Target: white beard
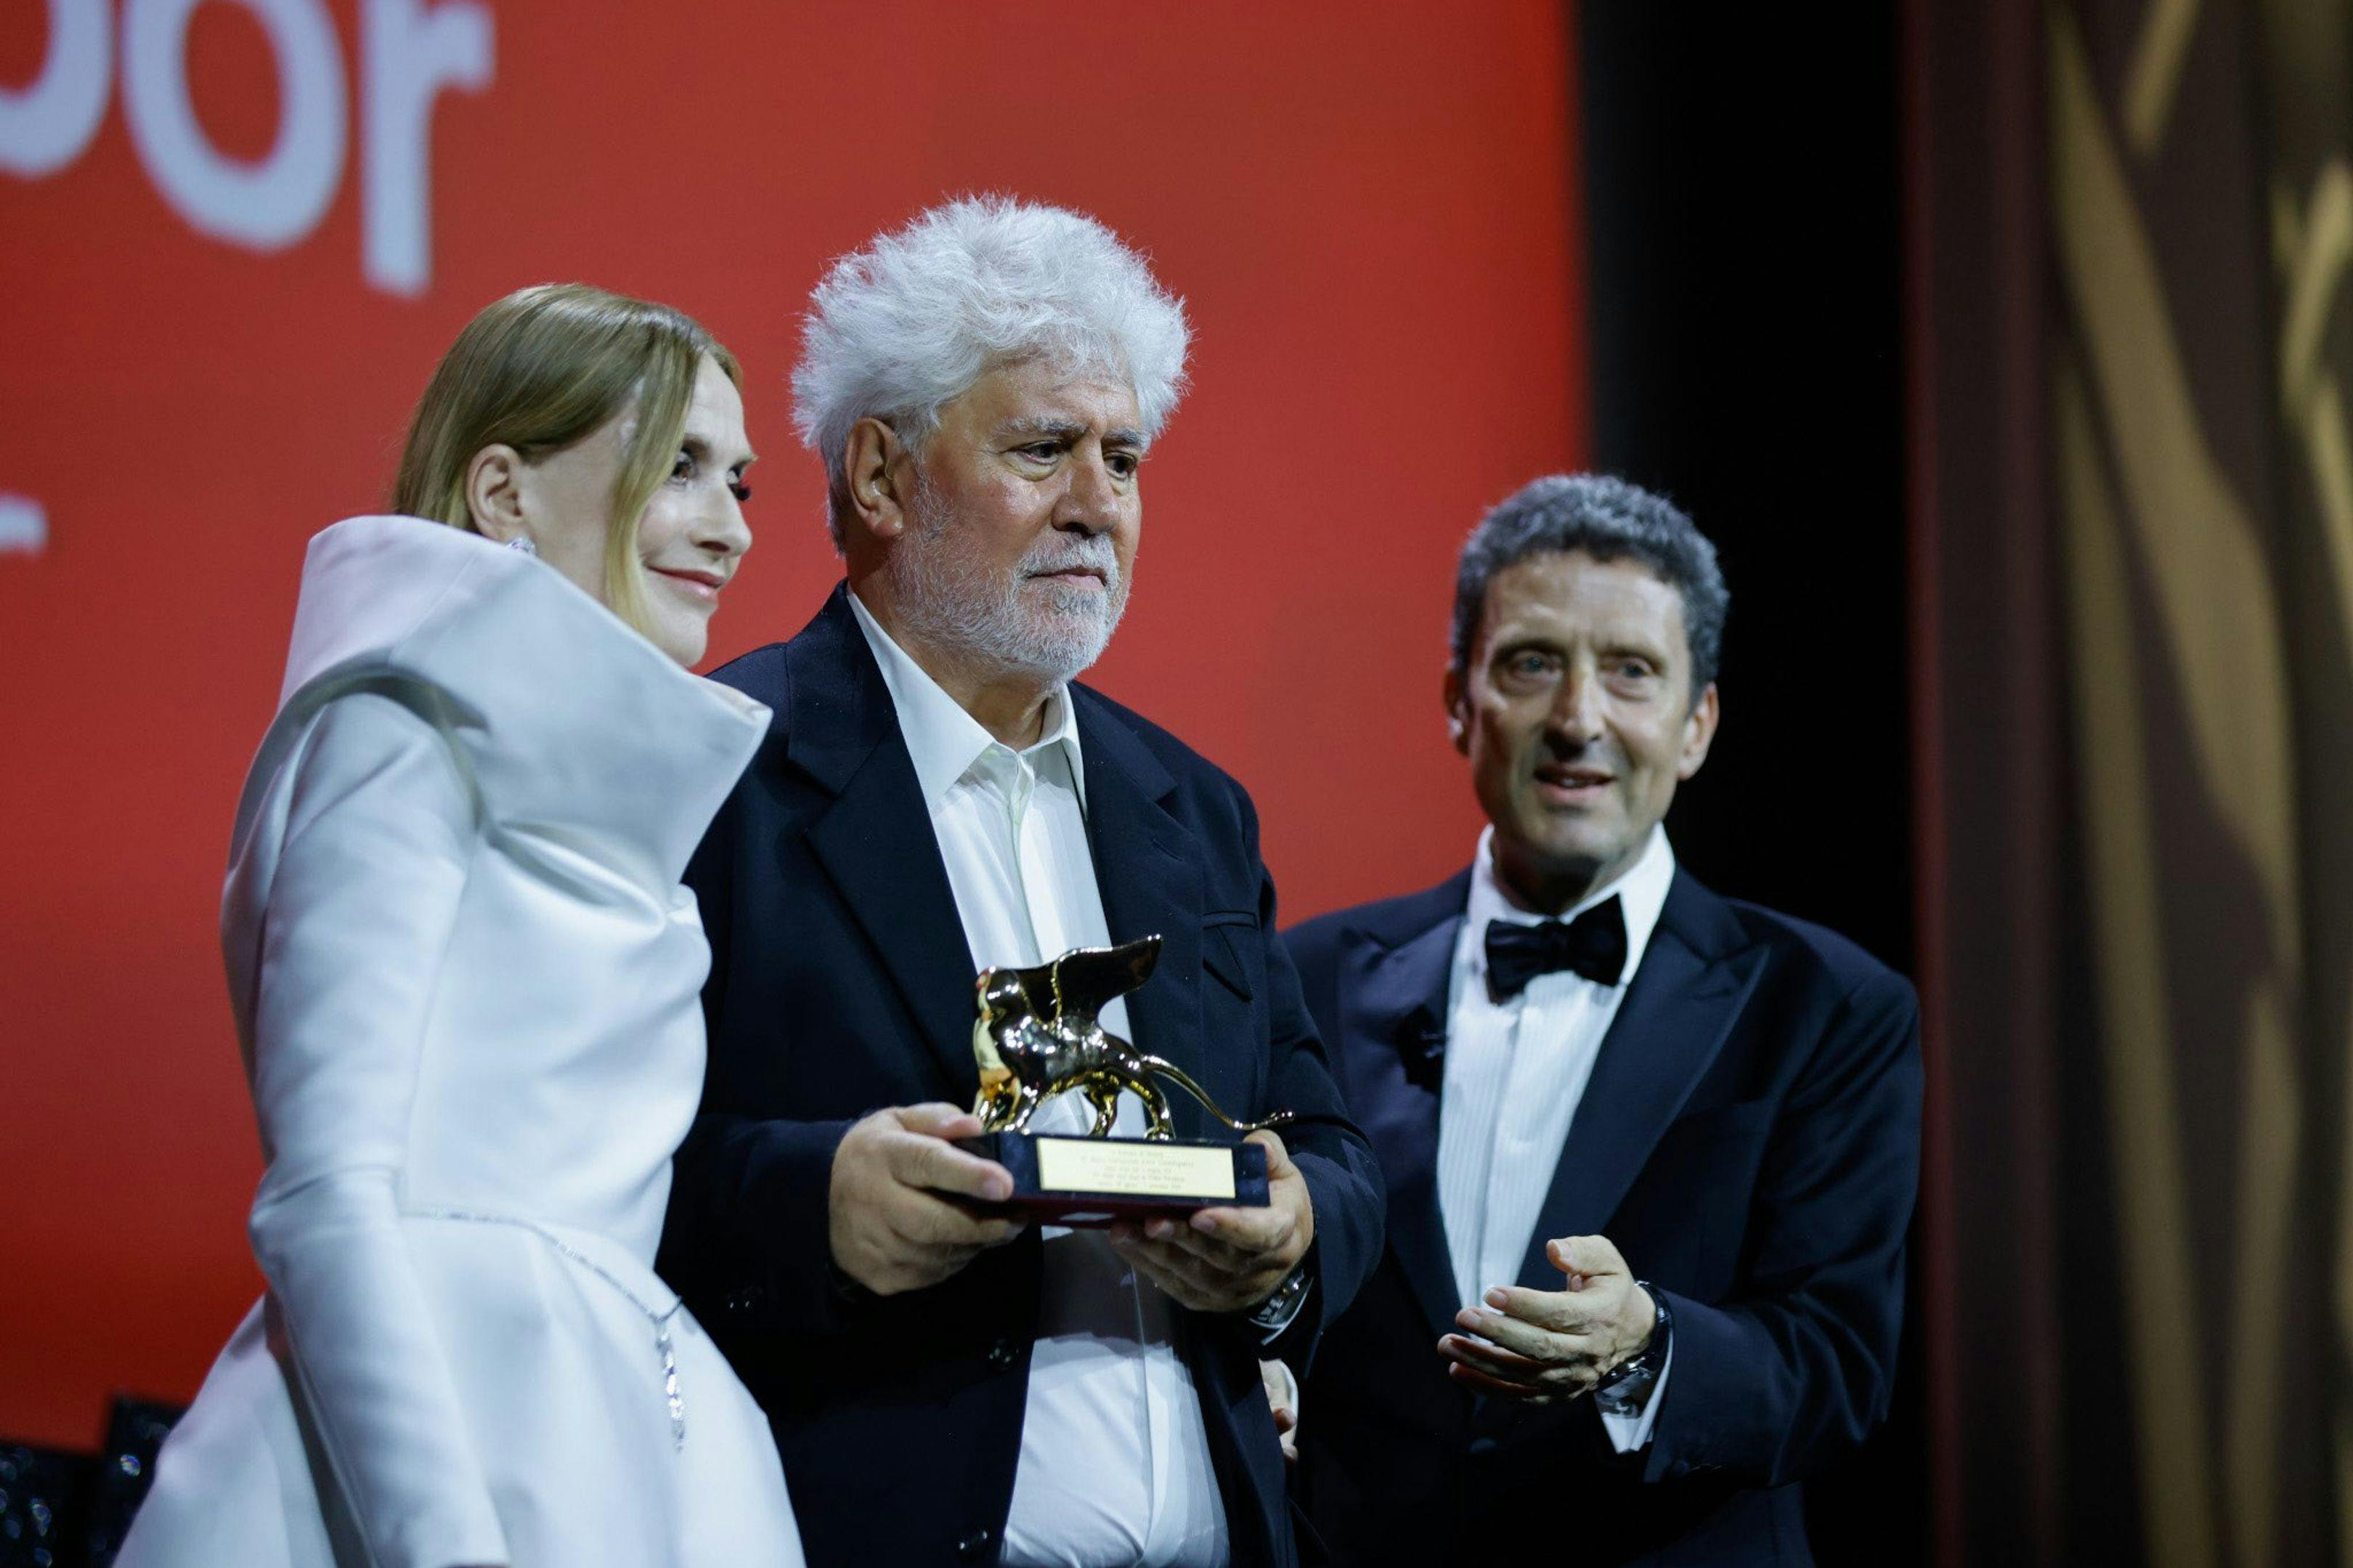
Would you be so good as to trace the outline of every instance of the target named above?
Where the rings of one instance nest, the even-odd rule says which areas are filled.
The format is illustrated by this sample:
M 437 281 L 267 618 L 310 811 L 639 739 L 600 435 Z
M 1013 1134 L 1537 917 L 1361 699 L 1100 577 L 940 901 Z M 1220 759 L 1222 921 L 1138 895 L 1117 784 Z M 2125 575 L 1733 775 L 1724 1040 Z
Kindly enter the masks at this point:
M 1058 685 L 1066 683 L 1099 659 L 1123 615 L 1129 592 L 1109 535 L 1050 534 L 1033 546 L 1010 575 L 1004 575 L 965 547 L 963 535 L 918 485 L 910 513 L 913 525 L 884 566 L 894 603 L 913 631 L 925 641 L 1007 669 L 1023 671 Z M 1104 590 L 1091 591 L 1035 580 L 1035 574 L 1085 566 L 1103 573 Z

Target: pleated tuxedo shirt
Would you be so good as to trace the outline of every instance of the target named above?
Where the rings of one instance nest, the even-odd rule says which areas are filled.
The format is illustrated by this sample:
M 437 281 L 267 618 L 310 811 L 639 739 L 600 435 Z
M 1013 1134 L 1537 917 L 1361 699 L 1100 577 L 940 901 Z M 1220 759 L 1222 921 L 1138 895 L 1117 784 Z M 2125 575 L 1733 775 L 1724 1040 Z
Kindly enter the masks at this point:
M 1647 948 L 1673 879 L 1675 862 L 1662 826 L 1654 828 L 1641 856 L 1629 870 L 1560 917 L 1568 921 L 1614 897 L 1620 899 L 1627 936 L 1627 957 L 1617 984 L 1602 984 L 1567 971 L 1536 976 L 1516 995 L 1496 1002 L 1488 989 L 1485 936 L 1492 921 L 1533 924 L 1546 919 L 1513 905 L 1495 874 L 1491 826 L 1479 839 L 1464 923 L 1452 964 L 1440 1109 L 1437 1184 L 1459 1297 L 1463 1305 L 1479 1305 L 1486 1289 L 1514 1284 L 1571 1126 L 1602 1045 Z M 1615 1447 L 1628 1453 L 1645 1445 L 1667 1381 L 1663 1373 L 1638 1413 L 1614 1414 L 1596 1406 Z

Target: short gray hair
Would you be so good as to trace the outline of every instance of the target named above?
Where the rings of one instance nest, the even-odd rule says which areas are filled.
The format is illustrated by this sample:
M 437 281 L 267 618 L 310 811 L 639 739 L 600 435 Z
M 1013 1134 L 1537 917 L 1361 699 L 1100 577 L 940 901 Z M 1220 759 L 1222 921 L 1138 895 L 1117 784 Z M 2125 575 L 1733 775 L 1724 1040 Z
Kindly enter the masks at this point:
M 1134 392 L 1146 440 L 1158 435 L 1182 394 L 1188 332 L 1181 301 L 1161 289 L 1141 257 L 1100 222 L 1084 214 L 991 195 L 948 201 L 835 262 L 815 291 L 805 322 L 803 353 L 792 377 L 796 428 L 826 465 L 829 526 L 837 549 L 842 547 L 848 489 L 844 451 L 849 432 L 862 417 L 881 417 L 918 453 L 935 428 L 939 411 L 999 364 L 1042 357 L 1073 371 L 1101 370 L 1124 378 Z
M 1530 556 L 1546 552 L 1583 552 L 1599 561 L 1633 560 L 1651 570 L 1681 596 L 1687 643 L 1693 664 L 1691 691 L 1694 697 L 1716 678 L 1730 597 L 1713 546 L 1687 515 L 1664 498 L 1608 475 L 1550 475 L 1532 481 L 1491 510 L 1469 534 L 1459 557 L 1451 644 L 1451 668 L 1458 676 L 1466 675 L 1478 637 L 1487 585 L 1496 574 Z

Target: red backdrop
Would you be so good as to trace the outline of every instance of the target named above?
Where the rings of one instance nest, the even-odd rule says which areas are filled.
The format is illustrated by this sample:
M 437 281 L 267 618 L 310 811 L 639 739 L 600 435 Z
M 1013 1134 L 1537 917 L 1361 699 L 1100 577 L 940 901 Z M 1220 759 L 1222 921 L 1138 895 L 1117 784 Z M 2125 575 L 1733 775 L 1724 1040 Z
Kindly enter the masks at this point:
M 7 0 L 0 17 L 0 854 L 6 900 L 0 973 L 0 1434 L 85 1445 L 111 1387 L 185 1398 L 257 1288 L 242 1224 L 259 1165 L 213 936 L 227 832 L 246 763 L 273 705 L 304 539 L 337 517 L 382 506 L 406 412 L 442 348 L 474 309 L 519 284 L 574 277 L 676 302 L 707 321 L 746 363 L 759 542 L 715 629 L 716 658 L 792 634 L 834 581 L 817 462 L 793 443 L 786 389 L 801 302 L 827 260 L 948 193 L 997 189 L 1092 210 L 1148 252 L 1195 321 L 1194 388 L 1150 463 L 1139 594 L 1097 680 L 1238 773 L 1259 801 L 1289 918 L 1432 881 L 1464 858 L 1477 819 L 1437 702 L 1452 548 L 1479 510 L 1535 473 L 1577 463 L 1587 438 L 1567 8 L 1560 5 L 1103 5 L 1079 16 L 998 5 L 628 5 L 620 0 Z

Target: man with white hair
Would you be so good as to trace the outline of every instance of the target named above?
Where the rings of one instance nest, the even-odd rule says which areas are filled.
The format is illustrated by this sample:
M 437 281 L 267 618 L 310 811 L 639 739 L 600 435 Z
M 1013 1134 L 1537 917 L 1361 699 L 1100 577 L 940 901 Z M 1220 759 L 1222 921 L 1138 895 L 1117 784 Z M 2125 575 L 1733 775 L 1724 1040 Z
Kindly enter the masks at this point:
M 716 673 L 775 710 L 773 731 L 690 868 L 712 944 L 710 1069 L 702 1120 L 679 1158 L 662 1264 L 770 1413 L 812 1564 L 984 1561 L 1019 1564 L 1293 1563 L 1283 1463 L 1257 1368 L 1261 1356 L 1303 1358 L 1376 1262 L 1382 1201 L 1375 1162 L 1344 1112 L 1282 945 L 1247 794 L 1179 741 L 1073 679 L 1102 653 L 1130 595 L 1141 518 L 1140 464 L 1179 395 L 1187 332 L 1180 306 L 1102 224 L 1059 209 L 990 199 L 948 203 L 838 263 L 815 293 L 795 385 L 800 430 L 826 464 L 830 526 L 847 579 L 804 631 Z M 1271 1203 L 1093 1232 L 1024 1226 L 987 1209 L 1012 1191 L 1007 1172 L 954 1144 L 976 1131 L 975 973 L 1156 933 L 1164 943 L 1153 980 L 1103 1013 L 1105 1026 L 1187 1070 L 1234 1115 L 1298 1114 L 1268 1146 Z M 1115 1134 L 1140 1132 L 1140 1106 L 1124 1095 Z M 1179 1135 L 1207 1131 L 1180 1101 Z

